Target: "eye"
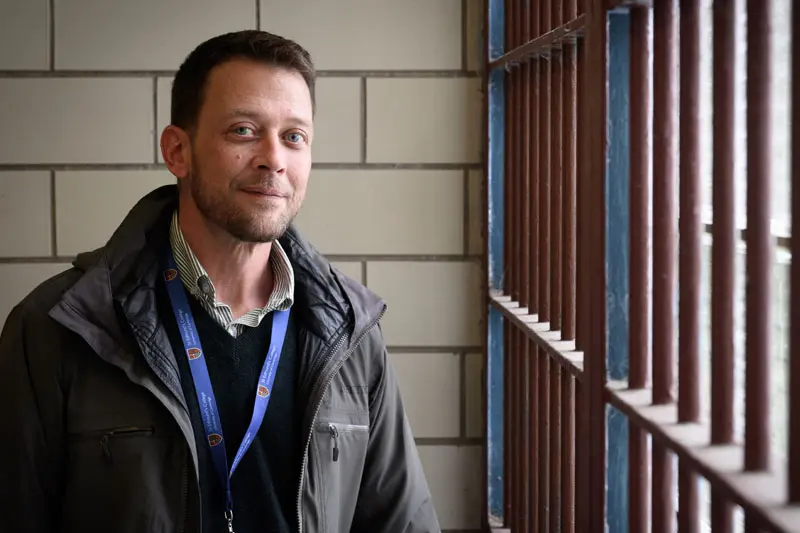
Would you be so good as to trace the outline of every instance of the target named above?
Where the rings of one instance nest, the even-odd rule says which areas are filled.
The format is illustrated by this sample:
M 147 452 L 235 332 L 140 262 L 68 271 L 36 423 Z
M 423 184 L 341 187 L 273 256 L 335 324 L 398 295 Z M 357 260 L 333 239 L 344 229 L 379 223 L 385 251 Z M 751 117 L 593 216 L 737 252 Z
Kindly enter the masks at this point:
M 305 136 L 302 132 L 294 131 L 286 134 L 286 138 L 290 143 L 297 144 L 305 142 Z
M 242 137 L 251 137 L 255 135 L 255 131 L 253 127 L 241 125 L 243 126 L 236 126 L 231 130 L 233 134 Z

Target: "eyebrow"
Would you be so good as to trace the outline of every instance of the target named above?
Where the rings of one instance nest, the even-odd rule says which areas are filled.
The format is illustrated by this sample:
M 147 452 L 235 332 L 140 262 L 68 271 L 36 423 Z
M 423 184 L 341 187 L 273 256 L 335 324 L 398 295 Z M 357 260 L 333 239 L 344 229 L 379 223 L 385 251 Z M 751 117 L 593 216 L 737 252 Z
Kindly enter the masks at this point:
M 254 119 L 258 119 L 263 118 L 261 114 L 252 110 L 244 109 L 235 109 L 228 114 L 228 118 L 240 117 L 244 117 Z M 296 115 L 291 115 L 293 116 L 288 117 L 288 122 L 304 127 L 308 128 L 312 127 L 310 123 Z

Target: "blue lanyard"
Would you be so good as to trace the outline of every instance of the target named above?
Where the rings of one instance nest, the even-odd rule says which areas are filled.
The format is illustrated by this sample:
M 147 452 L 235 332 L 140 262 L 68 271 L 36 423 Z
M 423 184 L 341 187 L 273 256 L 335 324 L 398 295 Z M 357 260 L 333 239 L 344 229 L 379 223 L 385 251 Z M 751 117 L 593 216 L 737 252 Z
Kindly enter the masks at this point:
M 167 255 L 164 276 L 166 286 L 182 339 L 195 387 L 203 423 L 216 472 L 226 492 L 226 507 L 225 516 L 228 522 L 228 528 L 231 533 L 233 516 L 230 478 L 252 442 L 260 427 L 268 406 L 287 329 L 289 314 L 288 310 L 274 312 L 270 346 L 259 377 L 252 418 L 247 431 L 234 458 L 229 475 L 225 443 L 220 418 L 199 336 L 188 301 L 186 293 L 182 285 L 171 249 Z

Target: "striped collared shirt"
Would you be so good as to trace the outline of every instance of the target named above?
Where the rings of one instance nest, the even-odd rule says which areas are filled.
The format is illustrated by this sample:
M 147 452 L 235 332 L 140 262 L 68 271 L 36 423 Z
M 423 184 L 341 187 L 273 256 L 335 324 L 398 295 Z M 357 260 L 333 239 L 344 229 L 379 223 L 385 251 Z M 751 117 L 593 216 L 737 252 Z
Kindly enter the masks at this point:
M 238 336 L 248 327 L 257 327 L 265 316 L 275 310 L 286 310 L 292 305 L 294 294 L 294 273 L 288 257 L 277 240 L 273 241 L 269 261 L 274 275 L 274 287 L 266 306 L 254 309 L 234 320 L 231 307 L 216 300 L 216 290 L 208 274 L 188 245 L 179 226 L 177 209 L 173 215 L 169 234 L 170 242 L 182 282 L 187 291 L 197 299 L 210 316 L 228 331 L 234 337 Z

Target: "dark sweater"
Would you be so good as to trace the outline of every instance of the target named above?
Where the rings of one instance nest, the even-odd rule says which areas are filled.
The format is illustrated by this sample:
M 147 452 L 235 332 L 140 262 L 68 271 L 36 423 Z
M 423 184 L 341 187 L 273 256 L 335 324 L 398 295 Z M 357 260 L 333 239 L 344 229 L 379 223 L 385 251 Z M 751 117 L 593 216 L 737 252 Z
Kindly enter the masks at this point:
M 259 431 L 231 478 L 235 532 L 288 533 L 297 531 L 296 502 L 302 456 L 300 442 L 300 414 L 295 400 L 298 365 L 295 319 L 291 313 L 288 328 L 268 408 Z M 233 337 L 208 314 L 192 296 L 187 294 L 204 351 L 224 433 L 229 470 L 251 420 L 259 375 L 269 347 L 272 324 L 272 314 L 265 317 L 258 328 L 248 328 L 238 337 Z M 203 533 L 227 532 L 224 490 L 216 474 L 200 413 L 194 384 L 166 289 L 160 283 L 159 307 L 179 366 L 183 391 L 188 405 L 197 444 L 202 504 Z

